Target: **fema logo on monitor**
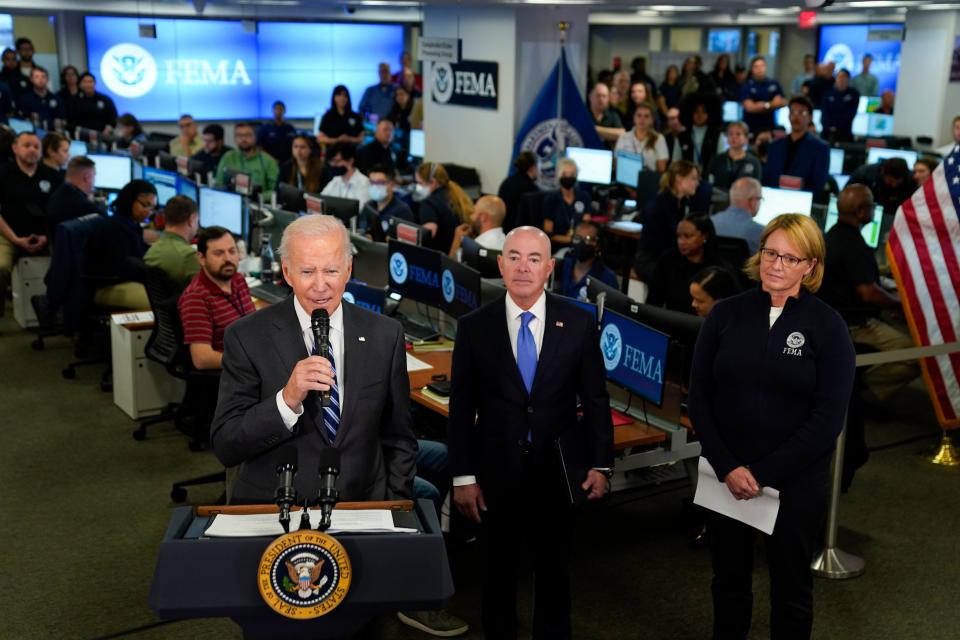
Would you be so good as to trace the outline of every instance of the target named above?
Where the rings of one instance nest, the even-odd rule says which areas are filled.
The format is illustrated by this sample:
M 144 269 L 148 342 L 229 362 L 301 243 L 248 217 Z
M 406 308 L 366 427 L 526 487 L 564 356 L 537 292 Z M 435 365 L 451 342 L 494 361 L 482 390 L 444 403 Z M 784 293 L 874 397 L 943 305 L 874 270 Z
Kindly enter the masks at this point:
M 398 284 L 403 284 L 407 279 L 409 271 L 406 259 L 401 253 L 395 253 L 390 256 L 389 265 L 389 270 L 392 280 Z
M 356 302 L 354 296 L 351 292 L 347 291 L 345 291 L 342 296 L 342 299 L 352 304 L 356 304 Z
M 456 285 L 454 277 L 451 271 L 446 269 L 442 272 L 441 283 L 441 288 L 444 299 L 448 303 L 452 303 L 454 300 L 456 292 Z
M 616 325 L 611 323 L 605 326 L 601 332 L 600 341 L 600 345 L 605 367 L 607 371 L 612 371 L 618 366 L 620 359 L 623 343 L 620 331 Z
M 434 64 L 432 69 L 433 89 L 433 96 L 436 101 L 442 103 L 448 103 L 453 94 L 454 90 L 454 73 L 450 64 L 446 63 Z
M 138 98 L 150 92 L 156 84 L 158 72 L 156 63 L 152 55 L 142 47 L 131 43 L 121 43 L 110 48 L 101 59 L 100 70 L 100 76 L 108 89 L 118 96 L 126 98 Z
M 846 44 L 840 43 L 832 46 L 826 53 L 824 57 L 824 63 L 834 62 L 837 70 L 846 69 L 852 73 L 855 65 L 855 57 L 851 48 Z

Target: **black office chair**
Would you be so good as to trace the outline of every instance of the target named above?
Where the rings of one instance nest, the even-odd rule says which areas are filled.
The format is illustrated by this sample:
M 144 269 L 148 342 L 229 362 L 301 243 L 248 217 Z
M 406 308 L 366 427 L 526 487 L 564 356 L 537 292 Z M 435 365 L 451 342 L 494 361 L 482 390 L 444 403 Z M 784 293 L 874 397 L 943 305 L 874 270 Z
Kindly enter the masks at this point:
M 645 170 L 638 173 L 637 192 L 637 196 L 636 200 L 638 210 L 643 211 L 647 204 L 654 199 L 659 191 L 661 175 L 659 172 Z
M 516 226 L 531 226 L 542 229 L 544 221 L 544 201 L 548 192 L 544 191 L 537 191 L 524 194 L 521 198 L 516 222 Z
M 733 237 L 718 236 L 715 238 L 718 256 L 730 265 L 734 269 L 734 273 L 741 288 L 745 290 L 753 286 L 750 280 L 742 270 L 746 262 L 750 257 L 750 252 L 745 239 Z

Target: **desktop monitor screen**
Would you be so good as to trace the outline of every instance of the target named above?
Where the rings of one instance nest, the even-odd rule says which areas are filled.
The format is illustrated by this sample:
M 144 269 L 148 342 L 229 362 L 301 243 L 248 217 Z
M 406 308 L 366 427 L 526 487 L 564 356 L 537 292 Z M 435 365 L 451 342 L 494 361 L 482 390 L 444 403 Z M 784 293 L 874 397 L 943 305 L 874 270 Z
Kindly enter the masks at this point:
M 797 213 L 805 215 L 810 215 L 812 203 L 812 192 L 774 188 L 764 186 L 762 190 L 762 200 L 759 212 L 754 218 L 755 222 L 765 225 L 777 216 L 786 213 Z
M 200 227 L 222 226 L 235 235 L 243 237 L 245 230 L 245 210 L 243 197 L 239 194 L 206 187 L 200 187 L 199 195 Z
M 323 204 L 323 212 L 328 215 L 332 215 L 338 218 L 349 229 L 351 226 L 356 224 L 356 217 L 358 216 L 361 204 L 358 200 L 324 195 L 319 197 Z
M 17 118 L 8 118 L 7 122 L 9 126 L 13 131 L 15 135 L 25 132 L 34 132 L 35 130 L 33 122 L 29 120 Z
M 78 156 L 86 156 L 88 152 L 88 144 L 84 141 L 76 140 L 72 140 L 70 143 L 69 154 L 71 159 Z
M 852 124 L 851 131 L 854 136 L 863 137 L 867 136 L 869 117 L 870 114 L 864 113 L 858 113 L 854 118 Z
M 909 169 L 912 171 L 918 156 L 917 151 L 909 150 L 894 149 L 875 147 L 869 147 L 866 164 L 872 164 L 877 163 L 885 160 L 889 158 L 897 157 L 905 160 Z
M 874 112 L 880 105 L 880 97 L 876 96 L 861 96 L 859 99 L 857 113 L 860 114 L 864 114 Z
M 409 133 L 409 154 L 414 157 L 419 158 L 423 158 L 425 154 L 425 142 L 424 131 L 421 129 L 411 129 Z
M 173 172 L 150 167 L 144 167 L 142 173 L 142 178 L 153 185 L 157 191 L 157 206 L 164 207 L 169 199 L 177 195 L 177 183 L 178 175 Z
M 382 315 L 386 302 L 386 292 L 383 288 L 374 287 L 356 280 L 351 280 L 347 282 L 343 296 L 346 301 L 374 312 Z
M 838 190 L 842 191 L 845 187 L 850 179 L 850 175 L 837 174 L 832 176 L 837 184 Z
M 574 161 L 578 168 L 578 178 L 580 182 L 604 185 L 609 185 L 611 181 L 613 157 L 613 153 L 608 150 L 595 149 L 576 147 L 567 147 L 566 152 L 566 157 Z
M 95 183 L 95 188 L 109 190 L 120 190 L 131 181 L 133 173 L 133 166 L 132 159 L 128 156 L 118 156 L 102 154 L 87 154 L 89 158 L 94 161 L 96 170 Z
M 885 114 L 875 113 L 868 114 L 867 136 L 874 137 L 885 137 L 894 135 L 894 116 Z
M 562 301 L 580 308 L 590 313 L 595 323 L 597 321 L 598 311 L 597 305 L 588 301 L 570 297 L 562 296 L 558 296 Z
M 616 155 L 616 181 L 620 184 L 636 188 L 638 181 L 638 174 L 644 169 L 643 155 L 624 151 L 619 151 Z
M 183 195 L 188 197 L 196 203 L 198 200 L 198 187 L 195 182 L 181 175 L 177 175 L 177 195 Z
M 503 253 L 498 250 L 488 249 L 480 245 L 473 239 L 465 236 L 462 240 L 461 245 L 461 262 L 480 272 L 482 278 L 501 278 L 497 257 Z
M 742 106 L 739 102 L 733 101 L 725 101 L 723 104 L 723 120 L 726 122 L 732 122 L 742 120 Z
M 667 335 L 613 311 L 605 310 L 601 324 L 600 339 L 600 348 L 608 380 L 658 405 L 662 404 L 667 354 L 670 339 Z
M 829 174 L 833 175 L 844 174 L 843 169 L 845 157 L 845 151 L 842 149 L 831 148 L 830 151 Z
M 861 228 L 861 234 L 868 246 L 875 249 L 879 246 L 881 225 L 883 217 L 883 205 L 876 205 L 875 207 L 873 219 Z M 838 221 L 838 210 L 837 199 L 835 196 L 831 196 L 828 206 L 824 228 L 824 232 L 828 232 Z
M 440 286 L 441 298 L 438 306 L 452 317 L 458 318 L 472 311 L 480 306 L 480 300 L 481 276 L 479 272 L 442 254 L 441 259 L 441 269 Z
M 442 298 L 441 289 L 441 253 L 431 249 L 396 240 L 390 239 L 388 243 L 388 280 L 390 289 L 399 293 L 405 297 L 432 306 L 438 306 Z

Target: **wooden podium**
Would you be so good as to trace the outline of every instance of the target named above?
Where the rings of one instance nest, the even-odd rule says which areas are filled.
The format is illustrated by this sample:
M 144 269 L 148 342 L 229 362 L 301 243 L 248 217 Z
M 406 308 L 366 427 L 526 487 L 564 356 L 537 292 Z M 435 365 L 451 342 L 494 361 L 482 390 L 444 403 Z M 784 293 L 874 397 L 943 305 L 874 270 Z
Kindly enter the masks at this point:
M 374 616 L 401 610 L 442 609 L 454 591 L 443 539 L 433 504 L 421 499 L 411 510 L 394 509 L 394 520 L 397 526 L 416 527 L 420 533 L 336 534 L 336 539 L 346 548 L 353 571 L 352 585 L 343 602 L 328 614 L 308 620 L 288 619 L 269 609 L 257 589 L 257 568 L 264 550 L 275 539 L 271 537 L 233 538 L 204 538 L 203 533 L 211 519 L 211 510 L 235 513 L 277 511 L 275 506 L 191 508 L 181 507 L 174 510 L 162 541 L 148 601 L 151 608 L 163 619 L 229 617 L 242 627 L 244 638 L 304 637 L 317 638 L 339 638 L 353 636 Z M 343 504 L 347 508 L 363 508 L 364 503 Z M 366 503 L 371 508 L 385 508 L 385 503 Z M 292 518 L 291 531 L 299 520 L 297 515 Z

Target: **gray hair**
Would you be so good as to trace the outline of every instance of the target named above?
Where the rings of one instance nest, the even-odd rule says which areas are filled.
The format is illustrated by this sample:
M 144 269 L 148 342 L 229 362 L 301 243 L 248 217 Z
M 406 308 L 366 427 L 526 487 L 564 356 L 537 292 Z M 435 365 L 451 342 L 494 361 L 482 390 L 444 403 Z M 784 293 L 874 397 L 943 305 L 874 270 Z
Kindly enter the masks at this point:
M 339 219 L 331 215 L 311 214 L 300 217 L 287 226 L 283 233 L 278 252 L 279 258 L 284 259 L 289 256 L 290 243 L 294 237 L 317 237 L 336 233 L 340 238 L 347 264 L 352 258 L 351 245 L 349 232 Z
M 762 193 L 761 183 L 754 178 L 744 177 L 735 181 L 731 186 L 729 194 L 731 203 L 746 201 L 750 198 L 758 196 Z
M 557 162 L 555 171 L 557 176 L 561 175 L 563 170 L 567 167 L 571 167 L 574 169 L 575 175 L 578 174 L 578 167 L 575 161 L 569 158 L 565 157 L 564 158 L 560 158 Z

